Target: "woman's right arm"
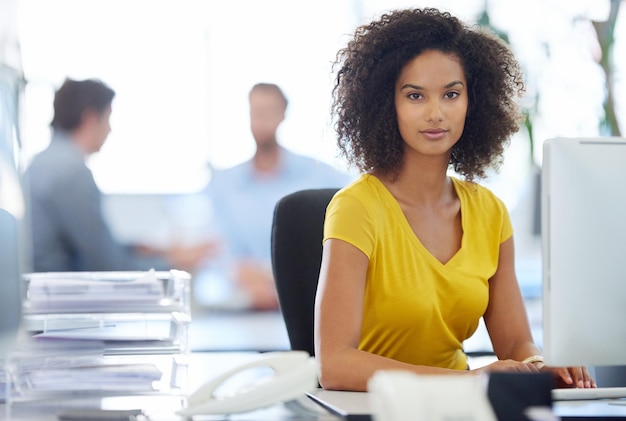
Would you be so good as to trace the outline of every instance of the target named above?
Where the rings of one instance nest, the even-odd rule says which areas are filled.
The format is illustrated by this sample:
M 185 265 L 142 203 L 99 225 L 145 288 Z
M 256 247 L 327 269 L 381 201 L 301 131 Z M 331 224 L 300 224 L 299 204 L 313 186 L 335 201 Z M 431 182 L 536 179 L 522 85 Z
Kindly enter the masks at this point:
M 327 389 L 361 391 L 366 391 L 368 381 L 377 370 L 407 370 L 422 374 L 459 374 L 459 371 L 425 366 L 416 366 L 366 352 L 358 349 L 361 331 L 366 276 L 369 260 L 365 254 L 353 245 L 339 239 L 328 239 L 324 244 L 322 261 L 315 305 L 315 350 L 320 369 L 319 376 L 320 385 Z

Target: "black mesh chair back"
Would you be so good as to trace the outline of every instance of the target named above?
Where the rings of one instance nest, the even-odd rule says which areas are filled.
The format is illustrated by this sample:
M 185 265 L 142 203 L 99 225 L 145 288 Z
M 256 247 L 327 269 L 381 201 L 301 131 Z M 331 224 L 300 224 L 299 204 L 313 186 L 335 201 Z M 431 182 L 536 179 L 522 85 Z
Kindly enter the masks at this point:
M 314 303 L 321 262 L 323 230 L 326 208 L 329 202 L 338 189 L 334 188 L 302 190 L 288 195 L 282 198 L 275 207 L 271 239 L 272 266 L 281 310 L 292 350 L 303 350 L 314 356 L 314 344 L 313 337 Z

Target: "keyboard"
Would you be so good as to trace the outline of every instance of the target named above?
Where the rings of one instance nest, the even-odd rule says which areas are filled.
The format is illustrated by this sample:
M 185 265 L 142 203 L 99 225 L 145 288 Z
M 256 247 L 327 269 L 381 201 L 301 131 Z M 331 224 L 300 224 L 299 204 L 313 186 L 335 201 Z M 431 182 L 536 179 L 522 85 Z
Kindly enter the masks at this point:
M 552 389 L 552 398 L 556 401 L 581 400 L 608 399 L 615 399 L 626 398 L 626 387 L 600 387 L 596 388 L 560 388 Z

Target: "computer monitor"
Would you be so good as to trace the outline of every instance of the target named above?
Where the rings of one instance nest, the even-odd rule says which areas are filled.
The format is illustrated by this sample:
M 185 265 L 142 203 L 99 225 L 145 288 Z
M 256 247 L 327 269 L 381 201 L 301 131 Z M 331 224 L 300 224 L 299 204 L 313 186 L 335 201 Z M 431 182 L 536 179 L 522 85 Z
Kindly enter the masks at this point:
M 10 351 L 16 339 L 21 317 L 22 298 L 21 291 L 21 276 L 25 265 L 24 222 L 24 203 L 18 175 L 12 163 L 6 153 L 6 149 L 0 143 L 0 358 Z
M 23 79 L 19 77 L 19 72 L 7 66 L 2 66 L 0 74 L 0 360 L 11 350 L 17 335 L 21 318 L 22 301 L 21 286 L 21 275 L 28 267 L 28 246 L 26 240 L 26 212 L 23 192 L 21 187 L 19 161 L 20 145 L 17 138 L 19 107 L 18 95 Z
M 542 201 L 543 313 L 543 350 L 546 363 L 555 366 L 615 366 L 626 365 L 626 139 L 611 137 L 596 138 L 560 138 L 547 140 L 544 144 L 541 197 Z
M 22 304 L 20 290 L 20 282 L 21 272 L 19 262 L 18 250 L 16 247 L 19 237 L 19 230 L 18 223 L 14 216 L 4 209 L 0 208 L 0 288 L 2 292 L 0 294 L 0 358 L 12 347 L 16 338 L 21 315 L 21 308 Z

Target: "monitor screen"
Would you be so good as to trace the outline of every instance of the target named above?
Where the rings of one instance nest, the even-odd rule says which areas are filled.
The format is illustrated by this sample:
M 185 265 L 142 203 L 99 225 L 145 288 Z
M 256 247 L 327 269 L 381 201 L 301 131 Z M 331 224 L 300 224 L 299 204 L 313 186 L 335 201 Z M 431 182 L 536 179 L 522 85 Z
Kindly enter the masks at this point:
M 0 66 L 0 357 L 10 350 L 17 335 L 20 321 L 22 304 L 20 287 L 21 283 L 20 278 L 22 271 L 28 267 L 28 250 L 25 233 L 26 228 L 24 199 L 20 179 L 19 157 L 20 153 L 18 137 L 19 93 L 22 89 L 23 79 L 18 71 L 7 66 Z
M 626 365 L 626 138 L 605 137 L 601 138 L 558 138 L 545 141 L 542 174 L 542 189 L 543 335 L 544 357 L 548 365 L 561 366 L 583 365 L 592 366 Z
M 6 156 L 5 150 L 0 143 L 0 286 L 1 290 L 0 297 L 0 357 L 10 350 L 16 338 L 21 317 L 21 276 L 24 265 L 24 245 L 22 241 L 23 237 L 24 205 L 18 175 L 11 161 Z

